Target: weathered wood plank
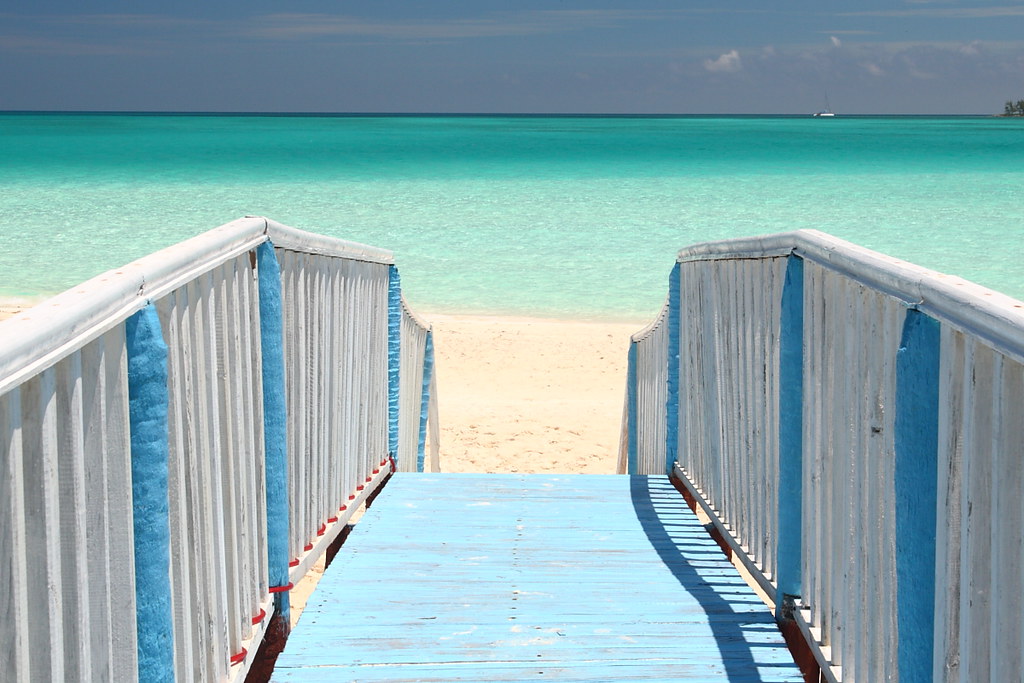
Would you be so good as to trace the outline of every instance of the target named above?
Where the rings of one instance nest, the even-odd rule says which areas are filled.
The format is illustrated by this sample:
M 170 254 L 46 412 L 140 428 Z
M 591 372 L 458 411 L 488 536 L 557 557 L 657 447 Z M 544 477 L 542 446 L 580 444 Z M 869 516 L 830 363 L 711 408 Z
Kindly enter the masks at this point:
M 549 676 L 565 680 L 801 680 L 768 610 L 738 576 L 665 477 L 643 476 L 398 474 L 353 532 L 320 584 L 276 666 L 275 680 L 519 680 Z

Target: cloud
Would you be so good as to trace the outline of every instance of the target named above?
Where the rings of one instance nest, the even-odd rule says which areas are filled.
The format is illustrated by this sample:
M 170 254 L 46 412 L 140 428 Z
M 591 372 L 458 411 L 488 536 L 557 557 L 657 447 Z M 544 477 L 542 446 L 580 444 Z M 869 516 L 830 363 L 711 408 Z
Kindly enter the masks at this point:
M 838 48 L 842 46 L 842 42 L 839 38 L 834 35 L 830 35 L 830 40 L 833 46 Z
M 867 62 L 860 65 L 871 75 L 877 77 L 881 77 L 885 75 L 885 71 L 877 64 L 872 62 Z
M 539 10 L 492 14 L 481 17 L 466 17 L 435 20 L 370 20 L 348 15 L 317 13 L 280 13 L 255 16 L 242 24 L 239 30 L 246 37 L 282 40 L 301 40 L 316 36 L 331 37 L 355 37 L 400 40 L 447 40 L 557 34 L 597 28 L 616 28 L 627 22 L 664 20 L 665 14 L 657 12 L 621 10 Z
M 740 56 L 737 50 L 734 49 L 721 55 L 716 59 L 712 60 L 710 59 L 704 60 L 703 64 L 705 69 L 712 72 L 736 72 L 743 68 Z
M 873 10 L 839 13 L 838 16 L 855 17 L 873 16 L 878 17 L 902 17 L 959 19 L 992 18 L 1024 16 L 1024 4 L 1015 6 L 944 8 L 930 7 L 896 10 Z
M 23 35 L 0 35 L 0 51 L 4 51 L 25 54 L 60 56 L 105 56 L 144 54 L 148 51 L 133 48 L 125 45 L 98 42 L 92 43 Z
M 970 57 L 980 56 L 982 52 L 982 43 L 979 41 L 973 41 L 972 43 L 961 46 L 957 51 L 961 54 Z

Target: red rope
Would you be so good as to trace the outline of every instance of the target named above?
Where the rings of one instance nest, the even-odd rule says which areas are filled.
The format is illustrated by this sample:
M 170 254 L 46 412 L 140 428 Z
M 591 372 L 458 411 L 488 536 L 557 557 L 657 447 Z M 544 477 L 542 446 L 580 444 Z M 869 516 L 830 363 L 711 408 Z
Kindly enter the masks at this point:
M 290 590 L 295 586 L 290 581 L 287 585 L 283 586 L 273 586 L 268 589 L 269 593 L 277 593 L 286 592 Z
M 261 609 L 258 615 L 254 616 L 252 620 L 252 625 L 256 625 L 260 624 L 266 615 L 266 611 L 263 609 Z
M 230 664 L 233 666 L 240 663 L 244 661 L 247 655 L 247 650 L 244 648 L 242 648 L 241 652 L 231 656 L 230 660 Z

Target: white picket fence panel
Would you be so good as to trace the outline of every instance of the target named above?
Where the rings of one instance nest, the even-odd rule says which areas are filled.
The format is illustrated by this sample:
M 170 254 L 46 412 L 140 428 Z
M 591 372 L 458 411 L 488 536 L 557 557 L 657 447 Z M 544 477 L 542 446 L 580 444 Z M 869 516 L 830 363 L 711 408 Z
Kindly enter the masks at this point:
M 674 278 L 679 292 L 651 327 L 634 337 L 624 426 L 640 433 L 623 435 L 622 471 L 645 473 L 669 471 L 680 477 L 779 609 L 779 619 L 795 618 L 830 681 L 926 680 L 959 681 L 1019 679 L 1024 628 L 1024 509 L 1021 505 L 1024 448 L 1024 304 L 961 279 L 929 271 L 811 230 L 699 245 L 680 251 Z M 938 403 L 931 409 L 914 403 L 912 370 L 899 370 L 902 361 L 934 352 L 934 362 L 921 381 L 933 383 Z M 795 339 L 802 398 L 795 409 L 788 408 L 781 346 L 788 331 Z M 923 420 L 938 443 L 926 461 L 911 461 L 912 439 L 900 434 L 900 420 Z M 784 422 L 796 415 L 796 477 L 783 473 L 781 443 L 795 434 Z M 936 329 L 933 350 L 911 337 L 911 315 Z M 801 287 L 787 302 L 785 291 L 794 259 Z M 902 570 L 933 551 L 934 561 L 899 580 Z M 912 534 L 899 531 L 919 517 L 935 523 Z M 787 328 L 787 306 L 801 312 L 800 329 Z M 678 344 L 662 328 L 669 319 L 677 320 Z M 678 392 L 669 390 L 669 368 L 678 373 Z M 908 471 L 900 462 L 924 463 L 920 473 Z M 795 510 L 797 526 L 783 527 Z
M 11 680 L 139 680 L 141 666 L 135 600 L 149 588 L 136 582 L 126 320 L 152 303 L 167 350 L 167 485 L 172 666 L 164 680 L 218 681 L 244 678 L 275 607 L 268 576 L 267 481 L 265 472 L 259 276 L 255 249 L 271 240 L 280 266 L 287 421 L 290 580 L 297 581 L 344 527 L 352 513 L 392 471 L 388 441 L 389 393 L 401 391 L 389 376 L 389 311 L 401 302 L 388 296 L 393 266 L 390 252 L 298 231 L 263 218 L 244 218 L 92 279 L 0 325 L 0 595 L 0 657 Z M 428 411 L 436 421 L 435 395 L 423 393 L 423 334 L 410 324 L 403 360 L 421 380 L 413 395 L 400 394 L 401 420 L 419 425 Z

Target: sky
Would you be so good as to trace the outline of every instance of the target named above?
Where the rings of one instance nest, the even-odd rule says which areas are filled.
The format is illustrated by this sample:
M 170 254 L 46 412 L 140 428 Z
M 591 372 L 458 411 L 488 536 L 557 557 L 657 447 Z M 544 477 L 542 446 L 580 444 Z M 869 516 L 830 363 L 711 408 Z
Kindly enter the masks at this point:
M 802 114 L 830 107 L 839 114 L 1000 114 L 1006 101 L 1024 99 L 1024 0 L 777 0 L 757 2 L 739 0 L 479 1 L 182 0 L 175 2 L 144 0 L 6 0 L 0 7 L 0 110 L 282 112 L 725 114 Z

